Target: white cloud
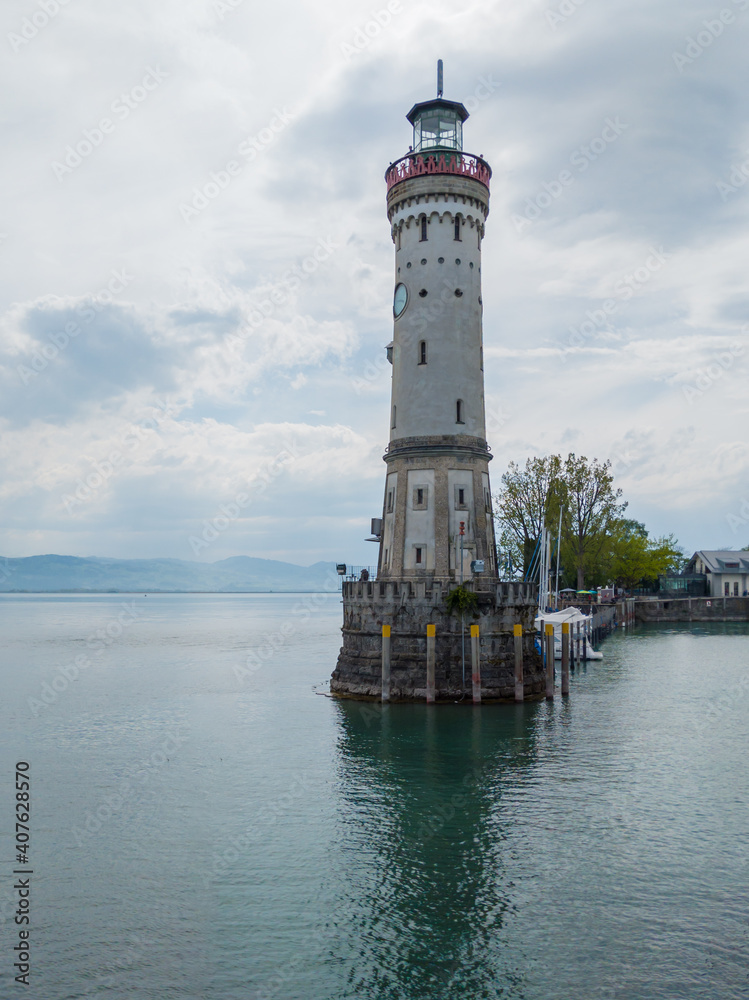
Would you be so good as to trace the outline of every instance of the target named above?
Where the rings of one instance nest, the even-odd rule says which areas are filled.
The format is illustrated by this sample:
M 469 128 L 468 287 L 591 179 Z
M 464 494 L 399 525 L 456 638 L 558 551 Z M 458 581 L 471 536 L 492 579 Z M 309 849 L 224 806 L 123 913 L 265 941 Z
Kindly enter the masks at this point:
M 381 504 L 391 375 L 382 350 L 391 338 L 392 248 L 385 214 L 383 172 L 412 141 L 404 116 L 412 103 L 433 95 L 436 57 L 446 59 L 446 94 L 471 103 L 465 143 L 494 166 L 492 201 L 483 261 L 488 426 L 496 480 L 505 461 L 555 449 L 612 458 L 627 495 L 656 531 L 674 529 L 690 548 L 724 543 L 725 515 L 746 492 L 749 463 L 745 446 L 749 184 L 722 198 L 717 184 L 746 158 L 747 132 L 741 91 L 749 18 L 736 3 L 736 23 L 679 73 L 671 57 L 714 11 L 710 5 L 632 0 L 583 5 L 553 25 L 546 13 L 555 3 L 407 3 L 350 58 L 342 49 L 384 4 L 290 0 L 262 7 L 244 1 L 228 11 L 207 0 L 130 1 L 119 6 L 71 3 L 15 53 L 9 44 L 0 71 L 6 103 L 2 190 L 8 193 L 0 219 L 1 552 L 188 556 L 189 531 L 278 453 L 291 430 L 304 449 L 206 558 L 240 553 L 368 562 L 367 526 Z M 59 498 L 132 432 L 139 443 L 86 503 L 68 512 Z M 51 165 L 109 116 L 116 126 L 60 180 Z M 617 117 L 628 127 L 584 168 L 570 161 Z M 112 104 L 139 86 L 152 66 L 165 76 L 125 117 Z M 28 8 L 16 2 L 4 6 L 2 39 L 21 25 Z M 551 190 L 548 206 L 519 233 L 513 218 Z M 114 274 L 132 275 L 120 291 L 104 296 Z M 153 427 L 145 426 L 160 401 L 172 409 Z M 196 200 L 203 206 L 187 223 L 179 206 Z M 322 241 L 336 245 L 327 257 L 308 265 Z M 617 306 L 603 321 L 589 320 L 609 299 Z M 655 247 L 669 259 L 645 275 Z M 737 345 L 745 347 L 728 366 L 719 359 Z M 81 328 L 61 347 L 66 322 Z M 565 168 L 575 181 L 557 188 Z M 569 339 L 589 321 L 580 344 Z

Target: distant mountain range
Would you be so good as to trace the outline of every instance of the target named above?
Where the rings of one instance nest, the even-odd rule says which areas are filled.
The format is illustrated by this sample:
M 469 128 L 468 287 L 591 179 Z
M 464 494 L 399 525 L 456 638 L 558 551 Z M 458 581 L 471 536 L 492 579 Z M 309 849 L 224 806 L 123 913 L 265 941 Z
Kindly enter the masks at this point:
M 318 562 L 308 568 L 279 561 L 239 556 L 212 563 L 202 563 L 172 559 L 121 559 L 51 555 L 42 555 L 15 559 L 0 557 L 0 592 L 269 592 L 312 592 L 330 589 L 330 581 L 337 579 L 335 563 Z

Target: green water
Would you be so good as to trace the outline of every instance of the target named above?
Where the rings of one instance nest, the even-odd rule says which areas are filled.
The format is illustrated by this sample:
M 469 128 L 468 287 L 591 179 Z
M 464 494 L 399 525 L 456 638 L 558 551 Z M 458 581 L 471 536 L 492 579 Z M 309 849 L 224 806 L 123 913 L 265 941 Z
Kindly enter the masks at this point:
M 28 755 L 35 775 L 35 1000 L 100 996 L 294 1000 L 500 998 L 519 1000 L 729 1000 L 749 995 L 749 626 L 643 627 L 606 640 L 603 659 L 574 674 L 570 700 L 511 706 L 386 706 L 337 701 L 321 695 L 339 645 L 340 603 L 329 595 L 305 610 L 303 597 L 282 595 L 137 598 L 137 618 L 57 700 L 34 717 L 27 703 L 85 641 L 92 628 L 107 625 L 123 598 L 9 598 L 0 601 L 5 650 L 3 659 L 2 802 L 6 802 L 9 762 Z M 112 791 L 144 769 L 148 779 L 92 833 L 79 833 Z M 243 673 L 248 648 L 264 652 L 260 669 Z M 172 732 L 179 738 L 162 762 L 158 749 Z M 6 956 L 14 933 L 6 920 L 2 928 Z

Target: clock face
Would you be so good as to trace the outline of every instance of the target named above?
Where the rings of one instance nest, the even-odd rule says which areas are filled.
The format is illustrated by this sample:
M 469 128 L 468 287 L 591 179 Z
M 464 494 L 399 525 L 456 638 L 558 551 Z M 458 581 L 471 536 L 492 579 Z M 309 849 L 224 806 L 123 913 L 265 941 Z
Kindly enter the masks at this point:
M 396 319 L 403 313 L 406 307 L 408 299 L 408 293 L 406 287 L 403 283 L 399 283 L 395 288 L 393 309 L 394 315 Z

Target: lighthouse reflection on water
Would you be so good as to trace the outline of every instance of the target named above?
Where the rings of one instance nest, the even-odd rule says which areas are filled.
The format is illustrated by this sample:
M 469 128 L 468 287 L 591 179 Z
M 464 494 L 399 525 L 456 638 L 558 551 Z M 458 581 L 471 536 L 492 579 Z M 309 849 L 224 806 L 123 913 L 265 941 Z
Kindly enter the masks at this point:
M 519 956 L 503 947 L 503 926 L 513 906 L 513 886 L 506 864 L 507 820 L 502 806 L 505 793 L 515 797 L 530 780 L 536 759 L 534 708 L 522 705 L 502 713 L 472 712 L 470 718 L 458 706 L 435 712 L 418 705 L 373 706 L 344 701 L 337 704 L 339 731 L 337 754 L 341 863 L 339 899 L 329 918 L 348 939 L 343 944 L 331 936 L 327 960 L 337 966 L 346 961 L 351 995 L 402 998 L 442 996 L 441 990 L 451 987 L 468 989 L 471 996 L 493 995 L 499 980 L 507 986 L 520 983 L 514 969 Z M 358 956 L 353 959 L 349 934 L 358 940 Z

